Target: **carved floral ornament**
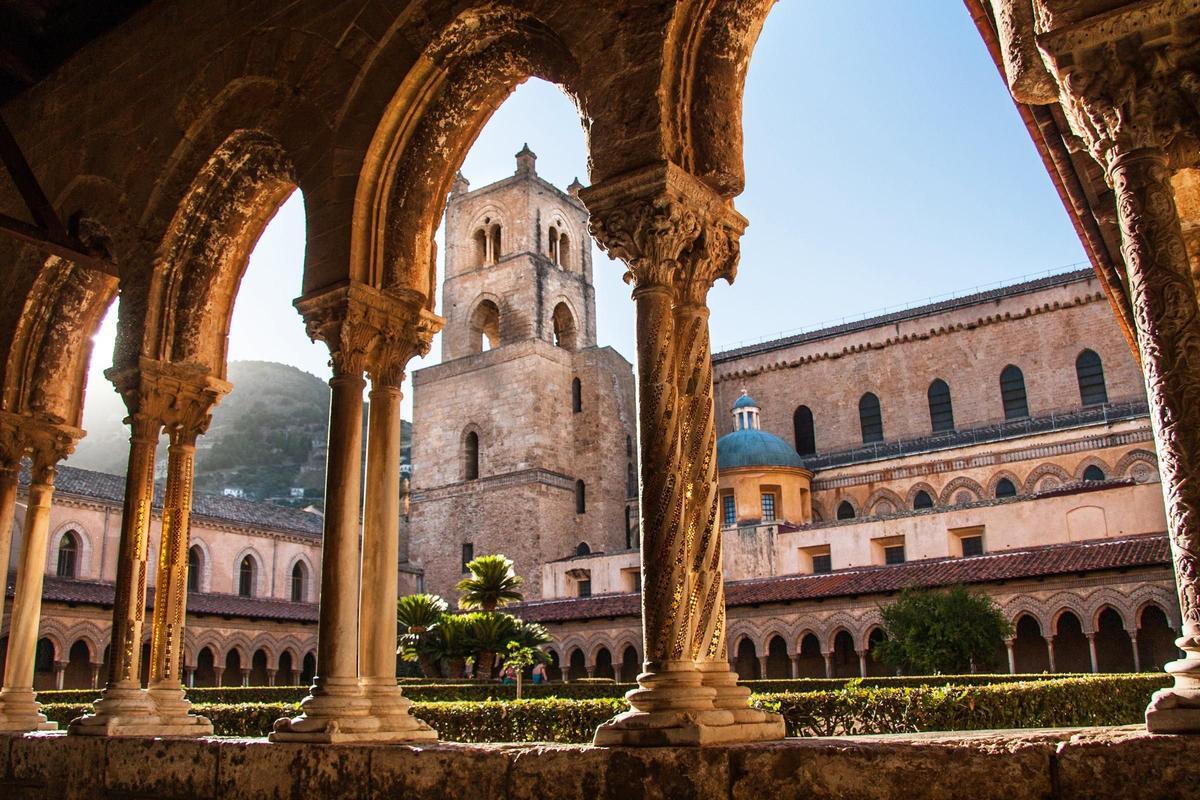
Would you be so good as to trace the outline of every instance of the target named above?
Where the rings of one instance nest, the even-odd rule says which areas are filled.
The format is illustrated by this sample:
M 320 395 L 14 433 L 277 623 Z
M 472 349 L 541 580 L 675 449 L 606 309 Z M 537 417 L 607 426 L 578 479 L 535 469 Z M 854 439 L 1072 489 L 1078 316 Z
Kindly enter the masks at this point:
M 158 430 L 165 428 L 174 440 L 181 439 L 186 443 L 194 443 L 195 439 L 206 431 L 211 421 L 211 412 L 223 396 L 231 390 L 232 384 L 213 376 L 209 367 L 196 364 L 178 364 L 141 357 L 136 367 L 127 369 L 109 369 L 105 374 L 121 395 L 130 414 L 129 420 L 136 435 L 157 439 Z
M 1061 88 L 1062 105 L 1072 129 L 1095 160 L 1107 170 L 1114 155 L 1147 148 L 1164 149 L 1180 167 L 1192 165 L 1197 155 L 1196 123 L 1200 123 L 1200 4 L 1189 2 L 1157 3 L 1163 9 L 1156 13 L 1106 15 L 1036 37 L 1038 45 Z
M 424 296 L 417 291 L 399 289 L 382 291 L 357 282 L 349 282 L 299 299 L 294 305 L 304 318 L 309 338 L 327 343 L 331 354 L 330 364 L 336 377 L 361 376 L 364 371 L 370 371 L 373 380 L 388 386 L 398 386 L 403 379 L 406 364 L 413 356 L 428 354 L 433 336 L 444 326 L 444 319 L 425 308 Z
M 579 193 L 590 213 L 589 228 L 604 251 L 627 264 L 625 279 L 637 288 L 658 287 L 674 289 L 678 303 L 701 302 L 708 289 L 719 278 L 734 281 L 739 253 L 738 241 L 747 223 L 731 204 L 704 183 L 667 161 L 583 190 Z

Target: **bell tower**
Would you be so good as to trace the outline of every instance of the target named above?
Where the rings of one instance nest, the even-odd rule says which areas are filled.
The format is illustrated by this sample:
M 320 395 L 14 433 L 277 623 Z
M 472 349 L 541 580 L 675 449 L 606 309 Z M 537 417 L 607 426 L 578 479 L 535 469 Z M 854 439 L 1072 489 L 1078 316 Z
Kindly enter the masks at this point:
M 442 359 L 448 361 L 529 339 L 537 339 L 573 350 L 595 346 L 595 312 L 590 239 L 587 230 L 587 212 L 577 195 L 579 181 L 572 183 L 576 193 L 564 192 L 536 175 L 536 155 L 526 145 L 516 155 L 517 169 L 511 177 L 471 192 L 468 181 L 460 174 L 453 185 L 446 211 L 445 242 L 446 255 L 442 310 L 447 322 L 442 334 Z
M 516 155 L 516 170 L 510 177 L 473 191 L 461 174 L 453 184 L 445 218 L 445 275 L 442 293 L 442 363 L 413 373 L 413 428 L 409 568 L 424 575 L 424 589 L 452 598 L 466 561 L 477 554 L 502 553 L 512 558 L 530 599 L 540 596 L 544 564 L 585 553 L 616 552 L 637 547 L 635 416 L 632 366 L 612 348 L 597 346 L 588 214 L 578 197 L 579 181 L 563 191 L 536 175 L 536 156 L 526 145 Z

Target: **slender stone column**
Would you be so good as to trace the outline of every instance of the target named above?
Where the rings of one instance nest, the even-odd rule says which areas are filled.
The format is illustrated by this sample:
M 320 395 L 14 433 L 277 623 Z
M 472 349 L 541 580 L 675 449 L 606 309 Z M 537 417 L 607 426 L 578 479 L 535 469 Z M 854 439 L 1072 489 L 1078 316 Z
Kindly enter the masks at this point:
M 120 539 L 107 684 L 94 704 L 95 712 L 72 720 L 67 732 L 74 735 L 117 735 L 139 731 L 142 726 L 156 726 L 158 721 L 156 705 L 140 685 L 141 657 L 145 618 L 150 526 L 154 485 L 155 452 L 162 426 L 159 415 L 133 410 L 127 421 L 131 428 L 130 445 Z M 141 406 L 135 399 L 133 409 Z
M 55 686 L 56 689 L 61 691 L 64 687 L 65 673 L 68 663 L 61 661 L 55 661 L 53 665 Z
M 268 686 L 272 687 L 276 686 L 276 681 L 277 671 L 274 669 L 267 669 L 266 672 L 268 680 L 267 683 Z
M 868 656 L 868 650 L 858 650 L 857 652 L 860 670 L 860 678 L 867 678 L 868 666 L 867 658 Z
M 91 677 L 90 684 L 90 688 L 94 690 L 99 688 L 100 675 L 103 664 L 95 663 L 90 663 L 90 669 Z
M 1135 672 L 1141 672 L 1141 667 L 1140 656 L 1136 631 L 1133 631 L 1129 633 Z
M 824 660 L 825 670 L 825 678 L 833 678 L 833 657 L 834 653 L 831 651 L 822 651 L 822 655 Z
M 318 674 L 297 718 L 276 720 L 270 740 L 320 743 L 432 739 L 435 733 L 407 714 L 408 704 L 394 688 L 395 607 L 398 536 L 399 454 L 398 384 L 405 363 L 423 341 L 425 349 L 441 319 L 424 309 L 424 298 L 417 293 L 385 292 L 352 282 L 299 299 L 295 304 L 304 317 L 310 337 L 329 345 L 333 371 L 330 415 L 317 658 Z M 360 539 L 362 393 L 365 387 L 364 370 L 383 363 L 396 371 L 395 396 L 380 396 L 384 409 L 371 434 L 380 457 L 371 475 L 372 491 L 368 503 L 368 528 L 364 531 L 370 563 L 360 596 Z M 383 353 L 398 343 L 410 348 L 397 362 L 385 359 Z M 360 644 L 360 633 L 366 638 L 387 626 L 386 641 Z M 361 676 L 371 677 L 372 697 L 364 691 Z M 382 648 L 387 645 L 389 666 L 383 666 Z
M 25 445 L 21 431 L 21 417 L 10 412 L 0 412 L 0 618 L 2 618 L 6 599 L 6 583 L 10 568 L 9 560 L 12 544 L 12 535 L 14 526 L 20 464 Z
M 3 686 L 0 690 L 0 731 L 54 730 L 58 726 L 41 714 L 34 694 L 33 685 L 50 519 L 56 463 L 69 453 L 82 432 L 29 421 L 26 425 L 26 436 L 32 448 L 32 466 L 22 544 L 10 623 Z
M 379 720 L 380 733 L 389 732 L 391 741 L 435 741 L 438 735 L 431 727 L 411 715 L 411 701 L 404 696 L 396 680 L 397 615 L 400 502 L 401 386 L 407 361 L 418 350 L 416 325 L 420 306 L 419 298 L 412 298 L 408 311 L 399 322 L 406 322 L 408 330 L 394 330 L 395 336 L 383 335 L 384 344 L 379 347 L 369 365 L 371 382 L 362 560 L 360 663 L 364 691 L 371 704 L 371 715 Z
M 1054 647 L 1054 636 L 1046 636 L 1043 637 L 1046 644 L 1049 668 L 1049 672 L 1053 673 L 1057 672 Z
M 800 654 L 794 654 L 790 656 L 790 677 L 797 680 L 800 676 L 800 664 L 801 658 Z
M 758 656 L 757 658 L 759 665 L 760 679 L 766 679 L 767 675 L 769 660 L 769 656 L 765 655 L 763 656 Z
M 1011 638 L 1005 638 L 1004 643 L 1006 648 L 1009 672 L 1009 674 L 1016 674 L 1015 653 L 1015 639 Z
M 162 515 L 162 534 L 152 624 L 149 693 L 157 708 L 160 724 L 169 729 L 170 734 L 178 735 L 181 727 L 194 729 L 194 735 L 210 735 L 214 729 L 207 718 L 190 713 L 191 704 L 185 697 L 184 687 L 181 681 L 187 596 L 190 536 L 190 516 L 192 504 L 195 442 L 202 429 L 207 427 L 209 417 L 206 408 L 200 419 L 172 425 L 169 434 L 167 482 Z
M 1095 638 L 1096 633 L 1089 633 L 1086 637 L 1088 641 L 1090 661 L 1090 668 L 1092 673 L 1098 673 L 1098 662 Z

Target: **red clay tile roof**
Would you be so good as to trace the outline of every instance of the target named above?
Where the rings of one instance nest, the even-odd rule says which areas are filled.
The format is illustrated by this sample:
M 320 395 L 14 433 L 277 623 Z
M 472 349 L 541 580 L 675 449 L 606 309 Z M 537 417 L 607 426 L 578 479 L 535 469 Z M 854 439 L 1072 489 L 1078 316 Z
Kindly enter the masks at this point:
M 982 583 L 1114 569 L 1170 565 L 1169 545 L 1165 533 L 1113 538 L 995 552 L 976 557 L 927 559 L 898 565 L 851 568 L 820 575 L 797 575 L 726 582 L 726 600 L 728 607 L 896 592 L 905 588 Z M 640 595 L 631 593 L 537 601 L 511 606 L 506 609 L 528 621 L 553 622 L 639 615 Z
M 319 515 L 296 509 L 218 495 L 193 493 L 192 519 L 205 519 L 244 526 L 322 535 L 323 519 Z M 120 504 L 124 497 L 125 478 L 121 475 L 115 475 L 61 465 L 56 470 L 55 493 L 105 501 Z M 153 505 L 156 510 L 162 510 L 164 488 L 160 485 L 156 487 Z M 22 469 L 21 486 L 28 485 L 29 475 L 27 469 Z
M 318 617 L 318 605 L 263 598 L 246 598 L 234 595 L 207 593 L 188 593 L 188 613 L 316 624 Z M 71 580 L 48 576 L 44 578 L 43 601 L 111 607 L 114 601 L 115 588 L 113 584 L 99 582 Z M 154 590 L 152 586 L 148 590 L 148 606 L 153 607 Z M 10 598 L 14 592 L 10 585 L 6 592 Z

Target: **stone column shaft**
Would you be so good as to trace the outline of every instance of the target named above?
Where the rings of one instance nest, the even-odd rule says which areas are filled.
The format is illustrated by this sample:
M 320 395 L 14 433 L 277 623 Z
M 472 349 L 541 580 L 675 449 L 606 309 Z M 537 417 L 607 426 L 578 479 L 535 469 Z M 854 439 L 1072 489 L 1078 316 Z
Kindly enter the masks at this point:
M 19 470 L 17 466 L 2 466 L 0 470 L 0 617 L 2 619 L 6 600 L 6 584 L 11 565 L 9 561 L 12 544 L 12 536 L 15 518 L 15 509 L 18 491 L 18 478 Z
M 1015 641 L 1012 639 L 1005 639 L 1004 641 L 1006 648 L 1009 672 L 1009 674 L 1016 674 L 1015 653 Z
M 149 693 L 157 708 L 161 724 L 172 727 L 192 726 L 196 735 L 211 734 L 213 729 L 208 719 L 189 713 L 191 705 L 186 698 L 181 678 L 183 671 L 183 646 L 186 617 L 190 537 L 190 519 L 193 491 L 195 444 L 199 429 L 177 425 L 171 428 L 166 487 L 162 517 L 162 531 L 152 624 Z
M 1043 637 L 1046 644 L 1047 650 L 1049 669 L 1051 673 L 1057 672 L 1054 647 L 1054 636 L 1046 636 L 1048 637 Z
M 644 671 L 638 678 L 639 687 L 627 696 L 633 709 L 599 728 L 594 742 L 600 745 L 702 744 L 719 741 L 747 741 L 784 737 L 783 719 L 752 711 L 723 657 L 725 646 L 720 534 L 715 525 L 717 501 L 711 365 L 705 297 L 718 276 L 731 280 L 736 266 L 736 241 L 746 222 L 712 188 L 670 163 L 651 165 L 580 193 L 591 214 L 590 226 L 601 246 L 626 263 L 636 305 L 642 534 Z
M 2 688 L 0 688 L 0 731 L 54 730 L 58 726 L 40 713 L 39 706 L 34 697 L 33 684 L 47 549 L 55 463 L 36 453 L 32 479 L 28 489 L 28 502 L 8 637 L 8 645 Z
M 1098 673 L 1098 661 L 1095 637 L 1095 633 L 1087 635 L 1089 649 L 1090 663 L 1090 668 L 1092 673 Z
M 800 664 L 801 656 L 798 654 L 794 654 L 790 656 L 790 677 L 797 680 L 800 676 Z
M 396 682 L 396 666 L 398 575 L 397 571 L 400 527 L 401 404 L 402 360 L 396 357 L 392 362 L 372 365 L 372 384 L 369 415 L 360 607 L 360 666 L 365 693 L 371 704 L 371 715 L 379 720 L 380 730 L 396 732 L 395 741 L 413 740 L 434 741 L 437 733 L 410 714 L 411 704 Z
M 155 453 L 162 426 L 158 416 L 134 412 L 130 416 L 131 436 L 120 537 L 107 685 L 94 705 L 96 712 L 73 720 L 68 733 L 79 735 L 113 735 L 158 723 L 156 705 L 140 685 L 140 667 L 145 619 L 148 570 L 148 553 L 154 484 Z
M 858 655 L 860 671 L 860 677 L 865 678 L 867 677 L 868 667 L 868 652 L 865 650 L 861 650 L 856 654 Z
M 1135 672 L 1141 672 L 1141 665 L 1136 632 L 1130 634 L 1130 638 Z
M 1115 193 L 1126 268 L 1163 487 L 1167 519 L 1183 621 L 1183 635 L 1177 642 L 1186 657 L 1165 667 L 1175 677 L 1175 686 L 1156 692 L 1147 711 L 1147 726 L 1153 732 L 1200 732 L 1200 478 L 1200 344 L 1200 316 L 1165 153 L 1152 147 L 1114 154 L 1108 171 Z

